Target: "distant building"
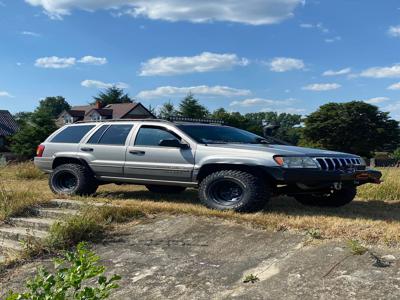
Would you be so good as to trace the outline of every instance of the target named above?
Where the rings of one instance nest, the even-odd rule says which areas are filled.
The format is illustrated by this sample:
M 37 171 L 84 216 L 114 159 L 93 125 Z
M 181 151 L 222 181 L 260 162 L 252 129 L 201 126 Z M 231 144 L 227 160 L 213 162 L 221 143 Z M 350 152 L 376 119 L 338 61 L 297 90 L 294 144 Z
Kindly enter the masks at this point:
M 75 123 L 79 121 L 95 121 L 111 119 L 141 119 L 156 118 L 147 108 L 140 103 L 130 103 L 110 104 L 103 107 L 99 101 L 95 105 L 79 106 L 75 106 L 68 110 L 62 112 L 56 122 L 60 126 Z
M 5 110 L 0 110 L 0 151 L 5 150 L 6 144 L 6 137 L 10 136 L 17 132 L 19 128 L 18 124 L 17 123 L 9 111 Z

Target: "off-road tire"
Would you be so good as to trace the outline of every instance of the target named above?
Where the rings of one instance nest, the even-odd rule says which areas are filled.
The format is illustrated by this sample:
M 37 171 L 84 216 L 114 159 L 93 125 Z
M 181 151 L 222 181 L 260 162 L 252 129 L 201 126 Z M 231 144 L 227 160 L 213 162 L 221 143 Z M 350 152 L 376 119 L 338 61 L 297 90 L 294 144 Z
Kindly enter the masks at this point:
M 146 187 L 150 192 L 164 194 L 176 194 L 184 192 L 186 189 L 186 187 L 178 186 L 157 185 L 146 185 Z
M 357 187 L 344 187 L 340 190 L 336 190 L 328 194 L 320 195 L 296 195 L 294 196 L 297 201 L 304 205 L 310 206 L 329 207 L 340 207 L 345 205 L 353 201 L 356 196 L 357 192 Z
M 53 193 L 61 195 L 75 195 L 84 196 L 91 195 L 95 193 L 99 185 L 97 181 L 94 177 L 91 171 L 86 167 L 82 165 L 76 164 L 63 164 L 54 169 L 49 178 L 49 186 Z M 67 183 L 68 179 L 70 181 Z
M 271 196 L 270 188 L 267 183 L 262 180 L 258 177 L 248 172 L 236 170 L 222 170 L 210 174 L 201 181 L 199 188 L 199 198 L 202 204 L 212 209 L 223 210 L 231 210 L 239 212 L 253 212 L 262 209 L 268 201 Z M 231 200 L 225 201 L 220 201 L 220 196 L 216 195 L 214 190 L 217 183 L 220 185 L 222 190 L 226 186 L 233 185 L 233 187 L 237 186 L 241 190 L 241 194 L 238 200 L 232 201 Z M 217 191 L 217 194 L 222 193 Z

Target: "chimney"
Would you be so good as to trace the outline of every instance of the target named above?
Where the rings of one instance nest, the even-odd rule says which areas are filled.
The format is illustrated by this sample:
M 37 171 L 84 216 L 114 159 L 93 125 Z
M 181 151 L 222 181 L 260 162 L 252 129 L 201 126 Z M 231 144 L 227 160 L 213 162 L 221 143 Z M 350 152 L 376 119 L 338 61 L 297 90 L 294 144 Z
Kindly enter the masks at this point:
M 97 100 L 96 100 L 95 104 L 95 108 L 97 109 L 101 109 L 102 107 L 103 106 L 101 101 Z

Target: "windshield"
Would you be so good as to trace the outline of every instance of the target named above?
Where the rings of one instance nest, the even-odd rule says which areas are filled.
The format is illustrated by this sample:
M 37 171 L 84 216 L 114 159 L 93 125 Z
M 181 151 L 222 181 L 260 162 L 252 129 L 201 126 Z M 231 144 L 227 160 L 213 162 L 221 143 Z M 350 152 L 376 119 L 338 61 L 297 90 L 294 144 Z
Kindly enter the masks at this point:
M 232 127 L 222 126 L 198 125 L 188 125 L 185 124 L 176 126 L 199 143 L 208 144 L 222 144 L 229 143 L 252 144 L 259 144 L 272 143 L 272 142 L 262 137 L 246 131 Z

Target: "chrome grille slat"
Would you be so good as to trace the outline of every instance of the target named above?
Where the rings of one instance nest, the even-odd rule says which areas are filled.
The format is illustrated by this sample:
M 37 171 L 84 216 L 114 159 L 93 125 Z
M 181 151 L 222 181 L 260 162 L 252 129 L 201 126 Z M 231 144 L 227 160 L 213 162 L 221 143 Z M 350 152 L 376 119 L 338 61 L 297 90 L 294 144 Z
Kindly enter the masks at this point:
M 361 166 L 362 162 L 361 160 L 357 158 L 339 157 L 315 157 L 314 159 L 322 170 L 330 171 L 334 171 L 340 168 L 345 167 L 351 165 L 357 166 Z

